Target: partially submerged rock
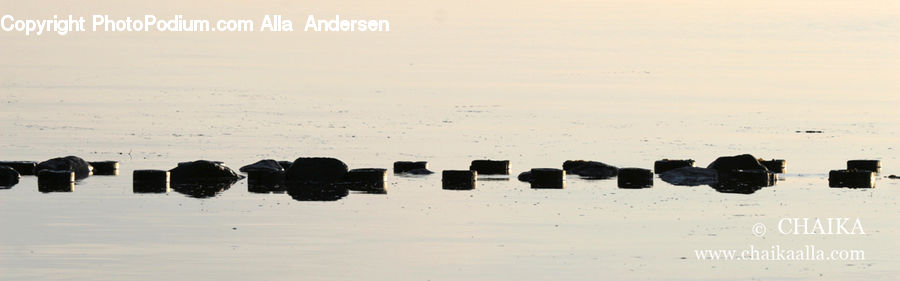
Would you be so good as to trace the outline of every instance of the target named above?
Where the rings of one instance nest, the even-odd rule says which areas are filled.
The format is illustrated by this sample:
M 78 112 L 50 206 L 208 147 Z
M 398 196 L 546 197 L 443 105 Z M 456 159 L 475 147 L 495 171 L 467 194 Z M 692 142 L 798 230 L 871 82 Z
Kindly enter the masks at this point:
M 35 167 L 37 166 L 37 162 L 31 161 L 0 161 L 0 166 L 6 166 L 10 167 L 15 170 L 18 174 L 23 176 L 26 175 L 35 175 Z
M 396 174 L 430 174 L 434 173 L 428 170 L 428 165 L 427 161 L 397 161 L 393 163 L 393 172 Z
M 684 167 L 667 171 L 659 175 L 663 181 L 673 185 L 682 186 L 688 186 L 711 185 L 717 184 L 717 171 L 713 169 L 694 167 Z
M 76 178 L 76 173 L 68 170 L 49 170 L 45 169 L 40 171 L 37 173 L 38 181 L 38 190 L 43 193 L 56 192 L 73 192 Z
M 653 177 L 654 173 L 650 169 L 634 168 L 621 168 L 618 172 L 617 179 L 617 183 L 619 188 L 635 189 L 638 188 L 647 188 L 652 187 L 653 183 Z
M 385 185 L 385 181 L 387 170 L 379 168 L 362 168 L 360 169 L 354 169 L 350 170 L 346 173 L 342 182 L 349 190 L 356 191 L 360 191 L 364 192 L 382 194 L 386 193 Z
M 165 193 L 169 190 L 170 178 L 170 172 L 165 170 L 133 170 L 133 193 Z
M 232 184 L 237 181 L 244 178 L 235 172 L 230 168 L 217 161 L 199 160 L 196 161 L 179 163 L 178 166 L 170 170 L 170 179 L 173 184 L 188 183 L 225 183 Z
M 829 186 L 832 187 L 861 188 L 874 188 L 875 186 L 876 172 L 868 170 L 833 170 L 829 172 Z
M 654 173 L 661 174 L 667 171 L 684 167 L 693 167 L 695 162 L 694 160 L 690 159 L 663 159 L 661 160 L 655 161 L 654 166 Z
M 847 170 L 866 170 L 871 171 L 877 173 L 881 173 L 881 164 L 880 160 L 847 160 Z
M 54 158 L 37 164 L 35 168 L 34 167 L 35 174 L 39 174 L 41 170 L 64 171 L 71 171 L 75 173 L 75 180 L 81 180 L 90 176 L 93 169 L 88 162 L 83 159 L 76 156 L 67 156 L 65 157 Z
M 481 175 L 509 175 L 510 161 L 508 160 L 473 160 L 470 165 L 469 170 L 474 171 Z
M 318 157 L 310 158 L 302 157 L 296 159 L 291 166 L 286 172 L 285 181 L 290 184 L 304 184 L 331 183 L 340 181 L 348 171 L 348 166 L 343 162 L 334 158 L 328 158 Z
M 89 163 L 93 169 L 93 175 L 114 176 L 118 175 L 119 165 L 118 161 L 91 161 L 87 163 Z
M 744 154 L 742 155 L 718 157 L 716 160 L 709 164 L 707 168 L 717 170 L 721 179 L 723 175 L 726 176 L 735 170 L 760 170 L 769 171 L 766 167 L 759 162 L 758 158 L 748 154 Z
M 0 166 L 0 188 L 6 188 L 11 187 L 15 185 L 19 182 L 20 178 L 20 174 L 16 170 L 11 167 L 7 166 Z
M 526 171 L 521 173 L 517 176 L 517 178 L 518 180 L 524 182 L 531 182 L 532 178 L 532 175 L 531 171 Z
M 448 190 L 470 190 L 475 188 L 478 173 L 476 171 L 468 170 L 444 170 L 442 173 L 442 188 Z
M 286 170 L 279 163 L 278 161 L 270 159 L 264 159 L 266 160 L 261 160 L 252 164 L 246 165 L 240 168 L 239 171 L 244 173 L 251 172 L 270 172 L 274 173 L 279 172 L 283 172 Z
M 580 160 L 568 160 L 563 163 L 563 169 L 569 174 L 579 175 L 583 178 L 590 179 L 606 179 L 617 176 L 619 168 L 601 162 Z
M 566 173 L 563 169 L 547 168 L 535 168 L 530 170 L 530 178 L 531 188 L 540 189 L 563 189 L 565 186 L 565 177 Z
M 774 173 L 785 173 L 786 169 L 786 160 L 781 159 L 777 159 L 767 160 L 759 159 L 759 162 L 764 166 L 770 171 Z

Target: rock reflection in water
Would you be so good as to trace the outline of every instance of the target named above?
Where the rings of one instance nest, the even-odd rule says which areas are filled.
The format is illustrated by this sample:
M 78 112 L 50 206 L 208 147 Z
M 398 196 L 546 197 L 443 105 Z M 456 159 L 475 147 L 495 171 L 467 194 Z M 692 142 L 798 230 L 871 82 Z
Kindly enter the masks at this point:
M 294 200 L 301 201 L 337 201 L 349 195 L 349 189 L 342 185 L 329 183 L 323 184 L 317 184 L 305 183 L 303 184 L 289 184 L 287 187 L 287 192 Z
M 173 183 L 171 189 L 179 193 L 181 193 L 190 197 L 202 199 L 205 198 L 212 198 L 229 189 L 236 181 L 232 181 L 230 182 L 215 182 L 205 183 L 201 182 L 187 183 Z
M 45 193 L 66 192 L 73 192 L 75 188 L 75 183 L 73 182 L 68 183 L 58 182 L 42 182 L 38 181 L 38 188 L 39 192 Z

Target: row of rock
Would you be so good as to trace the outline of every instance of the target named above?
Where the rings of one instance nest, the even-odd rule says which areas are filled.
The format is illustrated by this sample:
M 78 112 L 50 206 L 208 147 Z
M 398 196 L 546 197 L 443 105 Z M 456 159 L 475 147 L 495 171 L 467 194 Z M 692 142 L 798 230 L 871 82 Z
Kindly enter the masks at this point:
M 566 175 L 576 175 L 585 179 L 607 179 L 618 176 L 618 186 L 622 188 L 644 188 L 653 186 L 654 171 L 666 183 L 686 186 L 709 185 L 722 192 L 751 193 L 763 187 L 774 185 L 776 181 L 775 173 L 784 173 L 786 164 L 785 160 L 764 160 L 746 154 L 734 156 L 719 157 L 705 168 L 694 167 L 694 161 L 689 159 L 670 160 L 666 159 L 655 161 L 653 170 L 638 168 L 620 168 L 597 161 L 577 160 L 564 161 L 562 168 L 536 168 L 519 174 L 518 179 L 531 183 L 533 188 L 564 188 Z M 349 190 L 383 193 L 386 169 L 370 168 L 350 170 L 344 162 L 334 158 L 311 158 L 301 157 L 292 162 L 267 159 L 242 167 L 240 171 L 248 174 L 251 192 L 278 192 L 291 191 L 316 197 L 344 197 Z M 180 163 L 171 170 L 134 170 L 134 192 L 164 192 L 171 186 L 180 192 L 197 197 L 212 197 L 244 177 L 217 161 L 200 160 Z M 88 162 L 74 155 L 47 160 L 41 163 L 22 161 L 0 163 L 0 185 L 11 186 L 18 182 L 20 174 L 38 174 L 39 185 L 66 185 L 74 187 L 73 182 L 96 174 L 114 175 L 118 173 L 118 163 L 114 161 Z M 479 175 L 508 175 L 510 168 L 509 160 L 473 160 L 468 170 L 446 170 L 441 174 L 444 189 L 474 189 Z M 874 187 L 874 173 L 880 172 L 880 160 L 852 160 L 847 163 L 848 169 L 832 171 L 829 176 L 829 185 L 837 187 Z M 425 161 L 397 161 L 393 166 L 395 174 L 412 175 L 432 175 Z
M 67 156 L 47 160 L 42 162 L 26 161 L 0 161 L 0 187 L 10 187 L 16 185 L 19 181 L 22 175 L 36 175 L 38 178 L 38 183 L 40 191 L 47 191 L 73 189 L 75 181 L 84 179 L 92 175 L 118 175 L 118 162 L 114 161 L 105 161 L 89 162 L 77 156 Z

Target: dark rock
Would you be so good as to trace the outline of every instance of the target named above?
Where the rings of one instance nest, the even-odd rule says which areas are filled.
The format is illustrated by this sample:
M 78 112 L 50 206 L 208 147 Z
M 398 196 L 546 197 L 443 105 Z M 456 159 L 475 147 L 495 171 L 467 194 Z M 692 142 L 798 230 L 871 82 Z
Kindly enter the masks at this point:
M 223 165 L 222 162 L 203 160 L 179 163 L 178 166 L 170 170 L 170 179 L 173 184 L 186 183 L 228 183 L 229 186 L 244 177 L 238 174 L 228 167 Z
M 474 171 L 481 175 L 509 175 L 510 160 L 472 160 L 469 170 Z
M 442 188 L 449 190 L 470 190 L 475 188 L 476 184 L 476 179 L 478 174 L 476 171 L 468 170 L 444 170 L 442 173 Z
M 869 170 L 833 170 L 829 172 L 829 187 L 862 188 L 874 188 L 875 184 L 876 172 Z
M 34 170 L 38 162 L 30 161 L 0 161 L 0 166 L 7 166 L 12 168 L 17 171 L 18 174 L 23 176 L 28 175 L 34 175 L 35 171 Z
M 37 172 L 38 182 L 38 190 L 43 193 L 56 192 L 70 192 L 74 191 L 74 185 L 76 178 L 76 173 L 68 170 L 52 170 L 44 169 Z
M 727 174 L 727 177 L 722 177 L 722 173 L 719 173 L 718 183 L 710 186 L 719 192 L 724 193 L 751 194 L 765 187 L 772 186 L 776 183 L 775 174 L 767 170 L 754 169 L 752 170 L 733 170 Z
M 654 166 L 654 172 L 657 174 L 661 174 L 667 171 L 684 167 L 693 167 L 695 162 L 695 161 L 691 159 L 677 160 L 663 159 L 661 160 L 655 161 Z
M 531 188 L 538 189 L 561 189 L 565 187 L 565 177 L 566 173 L 563 169 L 547 168 L 535 168 L 530 170 Z
M 248 174 L 248 191 L 255 193 L 279 193 L 284 191 L 282 184 L 285 178 L 285 170 L 282 164 L 275 160 L 269 159 L 265 159 L 249 165 L 244 166 L 239 169 L 240 171 Z
M 414 170 L 409 170 L 403 173 L 403 174 L 408 175 L 429 175 L 434 173 L 434 172 L 427 169 L 412 169 Z
M 526 171 L 521 173 L 517 176 L 517 178 L 518 180 L 524 182 L 529 182 L 532 180 L 532 176 L 531 171 Z
M 92 161 L 88 163 L 93 167 L 93 175 L 113 176 L 118 175 L 119 165 L 118 161 Z
M 563 163 L 563 169 L 569 174 L 579 175 L 583 178 L 590 179 L 606 179 L 614 177 L 618 174 L 618 168 L 601 162 L 580 160 L 568 160 Z
M 170 175 L 169 171 L 161 170 L 133 170 L 133 193 L 164 193 L 168 192 L 170 180 Z
M 393 163 L 393 170 L 395 174 L 408 173 L 418 169 L 421 173 L 421 170 L 427 171 L 430 173 L 434 173 L 428 170 L 426 161 L 398 161 Z
M 0 188 L 6 188 L 11 187 L 15 185 L 19 182 L 20 178 L 20 174 L 13 168 L 8 166 L 0 166 Z
M 71 171 L 75 173 L 75 180 L 81 180 L 88 177 L 92 174 L 92 168 L 87 161 L 75 156 L 68 156 L 66 157 L 54 158 L 37 164 L 34 170 L 36 175 L 43 170 L 66 171 Z
M 293 162 L 289 161 L 278 161 L 278 163 L 285 171 L 289 169 L 292 166 Z
M 759 162 L 764 166 L 770 171 L 774 173 L 785 173 L 786 169 L 786 160 L 781 159 L 777 159 L 767 160 L 759 159 Z
M 720 157 L 707 166 L 708 168 L 717 170 L 720 182 L 727 178 L 730 178 L 733 170 L 760 170 L 769 171 L 766 167 L 760 163 L 756 157 L 748 154 L 742 154 L 744 155 L 730 156 L 726 156 Z
M 385 185 L 386 169 L 376 168 L 363 168 L 361 169 L 354 169 L 350 170 L 346 173 L 342 182 L 349 190 L 382 194 L 386 193 Z
M 713 169 L 694 167 L 684 167 L 679 169 L 670 170 L 660 174 L 660 178 L 664 181 L 670 184 L 680 186 L 688 186 L 711 185 L 717 184 L 717 171 Z
M 306 158 L 302 157 L 296 159 L 286 173 L 285 181 L 290 183 L 303 184 L 330 183 L 336 182 L 342 179 L 344 175 L 348 172 L 348 166 L 343 162 L 334 158 Z
M 617 179 L 618 187 L 630 189 L 635 188 L 645 188 L 652 187 L 653 183 L 653 177 L 654 175 L 652 171 L 648 169 L 636 168 L 621 168 L 618 172 Z
M 847 163 L 847 170 L 866 170 L 871 171 L 877 173 L 881 173 L 881 164 L 880 160 L 848 160 Z
M 265 159 L 252 164 L 241 167 L 238 171 L 246 173 L 251 171 L 262 172 L 267 172 L 276 173 L 280 172 L 282 173 L 286 170 L 275 160 L 269 159 Z

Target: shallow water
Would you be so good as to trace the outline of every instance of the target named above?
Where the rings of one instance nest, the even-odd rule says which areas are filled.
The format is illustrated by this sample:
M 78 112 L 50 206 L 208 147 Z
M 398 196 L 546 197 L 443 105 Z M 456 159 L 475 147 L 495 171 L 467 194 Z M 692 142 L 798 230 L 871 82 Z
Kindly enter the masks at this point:
M 276 10 L 299 19 L 304 13 L 382 15 L 391 19 L 394 30 L 386 34 L 83 34 L 66 37 L 23 38 L 17 34 L 0 34 L 0 160 L 43 160 L 64 155 L 121 162 L 120 176 L 93 176 L 79 183 L 71 193 L 40 193 L 33 176 L 0 194 L 0 280 L 295 279 L 459 280 L 534 279 L 739 280 L 851 279 L 892 280 L 898 275 L 898 181 L 882 178 L 898 172 L 898 67 L 896 3 L 789 1 L 772 6 L 751 2 L 724 4 L 689 2 L 671 4 L 648 1 L 623 3 L 458 3 L 324 4 L 307 7 L 284 3 L 183 7 L 187 13 L 254 17 Z M 511 180 L 481 180 L 473 191 L 442 191 L 439 174 L 422 177 L 387 176 L 387 195 L 353 193 L 337 202 L 297 202 L 287 194 L 251 194 L 244 179 L 213 198 L 196 199 L 172 190 L 164 194 L 133 194 L 131 180 L 132 169 L 171 169 L 179 162 L 199 159 L 222 160 L 233 169 L 266 158 L 291 160 L 305 155 L 342 158 L 351 168 L 388 167 L 397 160 L 427 160 L 432 170 L 465 169 L 472 159 L 511 159 Z M 719 156 L 741 154 L 787 159 L 787 172 L 777 184 L 748 195 L 719 193 L 709 187 L 672 186 L 656 179 L 652 189 L 618 190 L 615 180 L 583 180 L 569 175 L 564 190 L 535 190 L 513 178 L 519 172 L 538 167 L 558 167 L 569 158 L 597 160 L 618 166 L 651 168 L 656 159 L 692 158 L 702 167 Z M 698 261 L 694 249 L 743 249 L 749 246 L 865 250 L 865 261 Z M 781 235 L 775 227 L 783 218 L 860 218 L 867 235 Z M 884 171 L 873 190 L 828 188 L 827 171 L 844 168 L 848 159 L 881 159 Z M 176 5 L 103 3 L 110 13 L 174 13 Z M 48 4 L 4 3 L 16 15 L 42 15 Z M 54 13 L 96 12 L 101 3 L 81 7 L 59 6 Z M 756 222 L 768 225 L 768 234 L 759 238 L 750 231 Z M 821 135 L 795 132 L 821 129 Z

